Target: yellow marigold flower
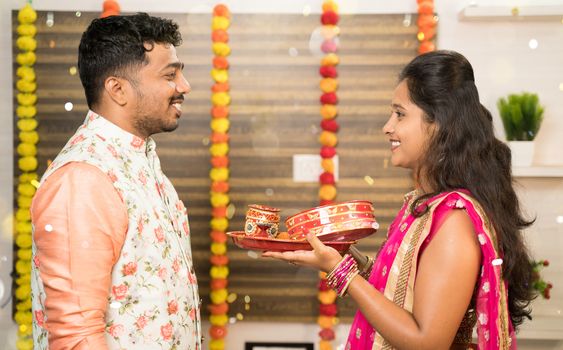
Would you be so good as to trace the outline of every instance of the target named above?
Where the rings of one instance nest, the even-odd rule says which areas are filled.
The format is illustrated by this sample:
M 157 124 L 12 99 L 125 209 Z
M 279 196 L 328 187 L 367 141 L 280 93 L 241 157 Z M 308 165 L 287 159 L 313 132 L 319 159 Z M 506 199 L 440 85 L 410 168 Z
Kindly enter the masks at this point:
M 224 218 L 212 218 L 210 222 L 210 225 L 213 230 L 224 231 L 226 231 L 228 227 L 229 223 L 228 219 Z
M 229 75 L 228 70 L 224 69 L 219 69 L 213 68 L 211 71 L 211 76 L 216 82 L 221 83 L 227 82 L 229 78 Z
M 24 310 L 28 310 L 31 309 L 32 305 L 31 301 L 32 300 L 28 299 L 17 303 L 16 306 L 16 310 L 20 311 Z
M 32 245 L 32 239 L 30 234 L 18 234 L 16 238 L 16 245 L 21 248 L 30 248 Z M 29 224 L 30 228 L 31 230 L 31 224 Z
M 18 260 L 16 261 L 15 270 L 21 275 L 26 274 L 30 274 L 31 272 L 31 263 L 28 259 L 27 261 L 22 260 Z
M 321 108 L 321 115 L 323 118 L 324 119 L 331 119 L 335 118 L 338 112 L 337 108 L 335 105 L 327 104 L 323 104 Z
M 225 243 L 212 242 L 210 248 L 211 252 L 215 255 L 222 255 L 226 253 L 227 248 Z
M 225 167 L 220 167 L 222 168 L 212 168 L 210 171 L 210 176 L 211 180 L 216 181 L 224 181 L 228 180 L 229 176 L 229 169 Z
M 330 158 L 323 158 L 321 161 L 321 166 L 325 171 L 330 173 L 334 173 L 334 163 L 332 159 Z
M 209 343 L 209 350 L 224 350 L 225 348 L 225 343 L 224 339 L 211 339 Z
M 18 165 L 21 170 L 26 172 L 33 171 L 37 169 L 38 163 L 36 158 L 31 156 L 26 156 L 28 157 L 23 157 L 18 160 Z
M 230 25 L 230 21 L 228 18 L 220 16 L 214 16 L 212 20 L 212 30 L 216 30 L 220 29 L 227 30 Z
M 228 321 L 228 316 L 226 315 L 210 315 L 209 320 L 212 325 L 220 326 L 224 326 Z
M 34 345 L 33 344 L 33 339 L 29 338 L 30 339 L 18 339 L 16 342 L 16 346 L 17 350 L 33 350 Z
M 36 89 L 36 83 L 34 82 L 21 79 L 16 82 L 16 87 L 19 91 L 24 92 L 31 93 L 35 91 Z
M 36 189 L 33 185 L 28 182 L 29 183 L 20 183 L 17 188 L 18 194 L 31 197 L 35 194 L 36 190 Z
M 35 53 L 31 51 L 21 53 L 17 54 L 16 58 L 16 62 L 21 65 L 30 66 L 32 66 L 36 61 L 36 57 Z
M 36 12 L 28 2 L 26 5 L 19 10 L 18 15 L 18 19 L 19 23 L 25 24 L 29 24 L 35 22 L 37 18 L 37 14 Z
M 30 221 L 31 219 L 31 214 L 29 209 L 30 208 L 26 209 L 21 208 L 16 211 L 16 220 L 21 221 Z
M 216 106 L 226 106 L 230 104 L 231 99 L 229 94 L 225 92 L 220 92 L 216 93 L 212 93 L 212 104 Z M 226 118 L 222 118 L 220 119 L 224 119 Z
M 35 131 L 23 131 L 19 133 L 19 138 L 21 142 L 35 144 L 38 142 L 39 138 L 39 136 L 37 132 Z
M 24 196 L 19 195 L 17 199 L 18 207 L 23 208 L 30 208 L 32 200 L 32 197 Z
M 322 131 L 319 137 L 319 142 L 324 146 L 326 146 L 333 147 L 337 145 L 338 141 L 336 134 L 334 132 L 326 131 Z
M 35 75 L 35 71 L 33 68 L 26 66 L 19 66 L 16 71 L 16 75 L 21 78 L 28 81 L 34 81 L 36 76 Z
M 319 190 L 319 197 L 324 200 L 332 200 L 336 197 L 337 191 L 335 186 L 331 185 L 322 185 Z
M 215 55 L 218 56 L 227 56 L 230 54 L 231 50 L 229 45 L 225 43 L 221 42 L 217 42 L 212 44 L 212 49 Z
M 319 350 L 332 350 L 332 346 L 330 341 L 324 340 L 320 340 L 319 345 Z
M 321 63 L 322 66 L 334 66 L 339 64 L 339 59 L 337 55 L 333 53 L 332 53 L 325 55 L 322 60 Z
M 318 300 L 323 304 L 330 304 L 334 303 L 337 297 L 337 293 L 333 290 L 329 290 L 325 291 L 320 291 L 318 294 Z
M 20 143 L 17 147 L 17 153 L 21 156 L 34 156 L 37 154 L 37 150 L 35 145 L 26 143 Z
M 16 41 L 16 45 L 20 50 L 25 51 L 34 51 L 37 47 L 37 41 L 33 38 L 29 36 L 20 36 Z
M 215 132 L 220 133 L 225 133 L 229 130 L 230 126 L 230 121 L 226 118 L 215 118 L 211 120 L 210 125 L 211 129 Z
M 18 285 L 29 284 L 31 280 L 31 274 L 24 274 L 22 275 L 16 279 L 17 286 Z M 32 250 L 30 249 L 18 249 L 21 250 Z
M 30 222 L 28 221 L 16 221 L 16 227 L 15 227 L 17 234 L 18 232 L 18 238 L 20 235 L 29 236 L 30 239 L 31 238 L 32 226 Z M 27 247 L 21 247 L 24 248 L 29 248 Z
M 29 298 L 30 296 L 31 291 L 30 289 L 30 285 L 25 284 L 18 287 L 15 292 L 15 295 L 18 300 L 25 300 Z M 20 324 L 19 321 L 18 324 Z
M 30 249 L 18 249 L 17 254 L 18 258 L 24 260 L 31 260 L 32 254 L 32 250 Z
M 21 119 L 17 121 L 17 126 L 19 130 L 24 131 L 32 131 L 36 129 L 38 124 L 37 120 L 33 119 Z
M 210 298 L 213 304 L 219 304 L 225 302 L 228 294 L 226 289 L 220 289 L 218 290 L 214 290 L 210 292 Z
M 331 11 L 337 13 L 338 11 L 338 6 L 334 1 L 328 0 L 322 4 L 322 8 L 323 12 Z
M 321 329 L 322 328 L 331 328 L 335 323 L 334 317 L 321 315 L 317 318 L 317 322 Z
M 214 193 L 210 195 L 210 200 L 212 207 L 221 207 L 226 206 L 229 202 L 229 196 L 225 194 L 221 193 Z
M 333 92 L 337 91 L 338 86 L 338 82 L 336 79 L 332 78 L 323 78 L 320 83 L 319 85 L 321 90 L 326 93 Z
M 210 270 L 210 277 L 218 279 L 227 278 L 229 274 L 229 268 L 226 266 L 212 266 Z M 223 253 L 219 253 L 213 252 L 213 244 L 219 244 L 217 243 L 213 243 L 211 249 L 213 254 L 217 255 L 221 255 L 225 253 L 226 249 Z M 225 244 L 221 244 L 224 245 L 225 247 Z
M 37 101 L 37 95 L 30 93 L 19 93 L 18 92 L 17 97 L 18 104 L 25 106 L 29 106 L 34 105 Z M 22 67 L 21 67 L 19 68 L 24 68 Z
M 32 173 L 22 173 L 19 177 L 19 183 L 28 183 L 34 180 L 38 180 L 38 174 L 34 172 Z
M 18 35 L 24 36 L 28 36 L 32 37 L 36 35 L 37 30 L 36 26 L 32 24 L 20 24 L 19 26 L 18 24 L 17 31 Z
M 212 144 L 210 147 L 210 152 L 212 156 L 223 156 L 227 155 L 228 151 L 229 151 L 229 147 L 227 143 L 215 143 L 217 144 Z
M 18 335 L 21 337 L 32 336 L 33 329 L 32 326 L 22 325 L 21 324 L 18 328 Z
M 37 113 L 36 107 L 32 106 L 18 106 L 16 109 L 16 115 L 20 118 L 30 118 L 34 117 Z

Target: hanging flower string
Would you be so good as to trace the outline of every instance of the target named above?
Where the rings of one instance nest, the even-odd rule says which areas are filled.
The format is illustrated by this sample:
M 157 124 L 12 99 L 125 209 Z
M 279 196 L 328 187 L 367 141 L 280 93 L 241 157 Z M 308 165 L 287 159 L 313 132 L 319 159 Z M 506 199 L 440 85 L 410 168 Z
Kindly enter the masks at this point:
M 434 38 L 436 34 L 436 25 L 438 17 L 434 13 L 434 4 L 433 0 L 417 0 L 418 6 L 418 18 L 417 22 L 418 28 L 417 37 L 419 44 L 418 53 L 423 54 L 435 50 Z
M 211 73 L 214 83 L 212 90 L 211 128 L 212 132 L 210 138 L 211 169 L 210 174 L 211 181 L 210 198 L 212 209 L 211 230 L 210 235 L 211 241 L 210 298 L 211 302 L 209 306 L 211 326 L 209 332 L 211 339 L 209 346 L 210 350 L 221 350 L 225 348 L 224 339 L 227 333 L 226 325 L 228 321 L 227 313 L 229 308 L 227 301 L 228 292 L 227 290 L 228 282 L 227 278 L 229 274 L 227 250 L 227 238 L 226 233 L 229 223 L 228 207 L 230 202 L 229 193 L 229 138 L 228 131 L 230 126 L 229 115 L 229 107 L 230 101 L 228 75 L 229 64 L 227 58 L 230 53 L 228 42 L 229 38 L 227 30 L 230 24 L 230 11 L 225 5 L 219 4 L 213 9 L 212 30 L 212 48 L 214 55 Z
M 336 119 L 338 113 L 337 106 L 338 100 L 336 92 L 338 88 L 337 67 L 339 60 L 337 55 L 338 47 L 337 37 L 340 31 L 337 25 L 339 20 L 338 7 L 334 1 L 328 0 L 323 2 L 321 20 L 322 25 L 321 32 L 324 39 L 321 45 L 321 49 L 324 54 L 319 71 L 321 78 L 319 86 L 322 92 L 320 99 L 322 120 L 320 124 L 322 130 L 319 139 L 321 146 L 321 164 L 323 171 L 319 178 L 320 187 L 319 191 L 320 205 L 332 204 L 336 198 L 337 192 L 334 171 L 335 167 L 333 159 L 336 155 L 337 133 L 339 126 Z M 321 329 L 319 333 L 320 340 L 319 345 L 320 350 L 332 350 L 332 341 L 336 338 L 333 328 L 337 321 L 336 292 L 327 285 L 326 274 L 321 273 L 318 288 L 319 311 L 318 322 Z
M 32 247 L 32 234 L 30 208 L 32 199 L 38 185 L 38 177 L 37 170 L 38 162 L 36 157 L 39 138 L 36 130 L 38 125 L 36 117 L 36 76 L 33 66 L 36 60 L 35 52 L 37 45 L 35 38 L 36 30 L 35 22 L 38 16 L 29 2 L 18 13 L 18 20 L 19 24 L 17 28 L 18 37 L 16 42 L 19 52 L 16 58 L 18 65 L 16 73 L 17 102 L 16 114 L 18 119 L 17 126 L 19 133 L 19 143 L 17 147 L 19 175 L 17 190 L 17 205 L 15 213 L 15 230 L 16 260 L 15 264 L 16 280 L 15 294 L 16 308 L 14 318 L 18 326 L 18 335 L 16 346 L 20 350 L 33 348 L 32 333 L 32 325 L 33 317 L 31 309 L 31 289 L 30 284 Z M 36 315 L 38 322 L 42 322 L 44 317 L 40 314 Z

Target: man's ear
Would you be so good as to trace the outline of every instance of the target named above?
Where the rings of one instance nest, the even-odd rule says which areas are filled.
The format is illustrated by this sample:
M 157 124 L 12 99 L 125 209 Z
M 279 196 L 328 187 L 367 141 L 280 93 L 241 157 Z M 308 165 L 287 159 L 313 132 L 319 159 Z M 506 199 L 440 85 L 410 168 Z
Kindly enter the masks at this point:
M 130 88 L 130 85 L 128 81 L 122 78 L 111 76 L 105 80 L 104 84 L 104 88 L 108 96 L 116 103 L 121 106 L 126 105 L 128 100 L 127 95 L 128 95 L 126 90 Z

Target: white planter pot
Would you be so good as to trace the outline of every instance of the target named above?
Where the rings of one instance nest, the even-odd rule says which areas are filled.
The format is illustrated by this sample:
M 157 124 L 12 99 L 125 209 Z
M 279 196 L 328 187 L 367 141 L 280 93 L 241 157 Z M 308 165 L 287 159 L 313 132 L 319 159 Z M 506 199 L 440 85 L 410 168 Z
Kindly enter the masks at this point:
M 534 141 L 509 141 L 508 144 L 511 150 L 512 158 L 512 165 L 518 167 L 524 167 L 531 166 L 533 162 L 534 152 Z

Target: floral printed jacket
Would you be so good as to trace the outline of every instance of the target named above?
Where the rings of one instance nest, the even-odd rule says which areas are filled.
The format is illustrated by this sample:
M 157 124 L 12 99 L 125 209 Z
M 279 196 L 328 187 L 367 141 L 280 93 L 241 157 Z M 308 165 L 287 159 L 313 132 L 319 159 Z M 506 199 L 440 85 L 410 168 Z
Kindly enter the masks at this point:
M 105 336 L 109 349 L 201 349 L 200 305 L 196 278 L 193 267 L 187 211 L 168 178 L 163 174 L 155 149 L 155 142 L 150 137 L 146 141 L 127 132 L 90 110 L 84 124 L 79 128 L 47 170 L 42 179 L 42 183 L 55 171 L 69 162 L 83 162 L 95 166 L 108 175 L 118 193 L 126 205 L 128 213 L 128 226 L 120 256 L 112 271 L 112 282 L 107 301 Z M 38 262 L 35 255 L 37 249 L 33 246 L 32 297 L 34 320 L 34 342 L 37 349 L 48 349 L 48 331 L 43 327 L 44 319 L 38 319 L 37 314 L 44 318 L 45 293 L 38 269 Z

